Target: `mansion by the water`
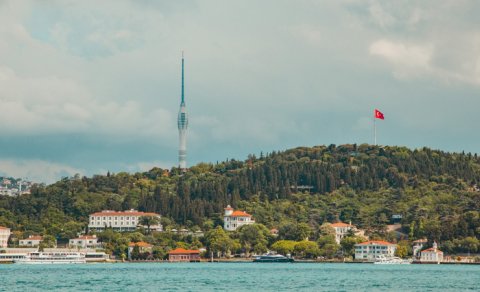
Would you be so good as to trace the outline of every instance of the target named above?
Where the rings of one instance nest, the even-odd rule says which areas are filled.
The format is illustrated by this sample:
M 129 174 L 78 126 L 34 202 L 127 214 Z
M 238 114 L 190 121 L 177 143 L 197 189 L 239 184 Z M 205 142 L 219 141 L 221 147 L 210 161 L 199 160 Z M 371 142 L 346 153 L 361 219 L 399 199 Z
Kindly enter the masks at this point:
M 224 229 L 228 231 L 234 231 L 238 229 L 240 227 L 244 225 L 254 224 L 255 222 L 251 215 L 243 211 L 235 210 L 229 205 L 223 210 L 225 210 L 224 217 Z
M 101 231 L 107 228 L 111 228 L 117 231 L 135 231 L 139 226 L 146 227 L 141 225 L 140 219 L 141 217 L 150 216 L 158 218 L 158 224 L 152 225 L 150 227 L 151 230 L 156 231 L 163 231 L 163 226 L 159 223 L 161 216 L 156 213 L 143 212 L 131 209 L 133 210 L 122 211 L 118 211 L 106 210 L 99 212 L 91 214 L 89 218 L 89 222 L 88 227 L 89 229 Z

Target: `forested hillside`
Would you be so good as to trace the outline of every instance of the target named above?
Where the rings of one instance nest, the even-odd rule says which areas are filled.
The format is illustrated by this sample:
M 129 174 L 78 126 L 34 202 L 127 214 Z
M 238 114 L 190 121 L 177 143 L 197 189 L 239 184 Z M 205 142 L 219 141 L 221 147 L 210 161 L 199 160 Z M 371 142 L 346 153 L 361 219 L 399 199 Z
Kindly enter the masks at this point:
M 402 215 L 403 230 L 413 239 L 426 236 L 440 241 L 447 245 L 461 239 L 468 237 L 480 238 L 480 171 L 480 159 L 476 154 L 450 153 L 425 148 L 413 150 L 402 147 L 379 147 L 368 145 L 302 147 L 258 157 L 251 155 L 244 161 L 230 160 L 215 164 L 199 164 L 190 168 L 184 175 L 178 169 L 166 170 L 155 168 L 147 172 L 132 174 L 123 173 L 67 178 L 47 186 L 38 185 L 33 187 L 31 193 L 17 197 L 0 197 L 0 224 L 22 233 L 46 233 L 62 238 L 67 238 L 86 228 L 89 214 L 104 209 L 122 210 L 133 209 L 160 213 L 167 228 L 183 226 L 208 230 L 222 223 L 223 208 L 228 204 L 251 213 L 257 221 L 269 228 L 284 228 L 293 224 L 306 223 L 314 233 L 322 223 L 339 221 L 350 222 L 372 234 L 386 237 L 385 228 L 394 214 Z

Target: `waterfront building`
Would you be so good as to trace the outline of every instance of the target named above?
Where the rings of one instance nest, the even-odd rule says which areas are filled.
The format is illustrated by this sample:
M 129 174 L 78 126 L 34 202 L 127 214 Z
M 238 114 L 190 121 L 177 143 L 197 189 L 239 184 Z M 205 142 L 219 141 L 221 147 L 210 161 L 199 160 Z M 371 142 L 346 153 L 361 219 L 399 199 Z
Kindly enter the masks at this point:
M 415 258 L 420 258 L 420 253 L 425 244 L 428 242 L 427 239 L 421 239 L 413 241 L 412 251 Z
M 94 235 L 82 235 L 84 236 L 79 236 L 78 238 L 70 239 L 68 244 L 72 247 L 83 248 L 96 248 L 100 246 L 98 242 L 98 238 Z
M 254 224 L 255 222 L 251 215 L 243 211 L 236 211 L 229 205 L 223 210 L 225 210 L 224 217 L 224 230 L 230 231 L 234 231 L 238 228 L 244 225 Z
M 171 262 L 195 262 L 200 261 L 200 250 L 187 250 L 182 248 L 178 248 L 168 252 L 169 259 L 167 259 Z
M 335 239 L 337 244 L 340 244 L 341 240 L 350 232 L 350 230 L 354 231 L 356 227 L 351 224 L 349 224 L 341 222 L 336 222 L 338 223 L 333 223 L 332 222 L 331 227 L 335 229 Z
M 133 210 L 121 211 L 103 210 L 103 211 L 91 214 L 89 220 L 89 229 L 101 231 L 107 228 L 111 228 L 117 231 L 135 231 L 138 226 L 148 227 L 141 225 L 140 218 L 146 216 L 150 216 L 158 218 L 158 222 L 160 222 L 161 215 L 156 213 L 142 212 L 138 211 L 131 209 Z M 162 225 L 159 223 L 151 226 L 150 225 L 150 229 L 154 231 L 162 231 L 163 229 Z
M 10 229 L 6 227 L 0 226 L 0 248 L 6 248 L 8 245 L 8 240 L 9 238 L 11 233 Z
M 389 242 L 383 241 L 367 241 L 359 244 L 355 244 L 355 260 L 372 261 L 380 257 L 393 257 L 396 249 L 397 245 Z
M 129 259 L 131 259 L 131 254 L 136 245 L 137 246 L 138 246 L 140 254 L 141 253 L 152 252 L 153 247 L 151 244 L 141 241 L 139 242 L 130 242 L 128 246 L 128 252 L 127 250 L 128 258 Z
M 177 123 L 178 124 L 179 138 L 179 168 L 186 172 L 187 166 L 186 158 L 187 152 L 187 141 L 188 117 L 186 109 L 185 99 L 184 84 L 184 62 L 183 51 L 182 54 L 182 62 L 181 85 L 181 100 Z
M 443 261 L 443 252 L 438 249 L 437 244 L 438 243 L 434 242 L 432 248 L 429 248 L 425 250 L 421 251 L 420 261 L 422 262 L 431 263 L 439 263 Z
M 38 235 L 30 235 L 29 237 L 25 239 L 19 240 L 19 246 L 28 247 L 38 247 L 43 240 L 43 237 Z

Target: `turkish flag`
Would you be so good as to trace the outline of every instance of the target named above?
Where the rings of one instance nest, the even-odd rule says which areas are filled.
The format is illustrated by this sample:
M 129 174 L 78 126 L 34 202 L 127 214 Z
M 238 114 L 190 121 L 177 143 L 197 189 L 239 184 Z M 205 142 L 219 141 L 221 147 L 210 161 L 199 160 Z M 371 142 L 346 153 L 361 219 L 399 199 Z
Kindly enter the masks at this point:
M 375 118 L 379 119 L 384 120 L 384 114 L 378 110 L 376 109 L 375 108 L 374 113 Z

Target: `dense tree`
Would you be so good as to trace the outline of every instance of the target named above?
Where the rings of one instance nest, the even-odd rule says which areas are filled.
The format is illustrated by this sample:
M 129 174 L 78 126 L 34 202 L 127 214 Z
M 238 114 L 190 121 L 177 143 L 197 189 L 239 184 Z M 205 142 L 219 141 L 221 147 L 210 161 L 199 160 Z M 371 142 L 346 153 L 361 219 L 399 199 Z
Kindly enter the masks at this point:
M 238 229 L 238 237 L 241 244 L 247 256 L 253 251 L 258 254 L 263 253 L 267 251 L 268 239 L 270 235 L 269 231 L 264 225 L 260 224 L 254 224 L 250 225 L 245 225 Z
M 351 257 L 355 254 L 355 250 L 354 248 L 355 244 L 360 243 L 365 241 L 367 240 L 363 237 L 359 236 L 352 235 L 354 236 L 348 236 L 343 238 L 340 243 L 343 253 L 345 257 Z
M 147 231 L 150 235 L 151 231 L 150 228 L 152 225 L 156 225 L 160 223 L 160 219 L 158 217 L 154 216 L 141 216 L 139 219 L 139 224 L 145 226 L 147 226 Z
M 305 258 L 316 258 L 320 253 L 319 247 L 316 243 L 311 241 L 303 240 L 304 241 L 297 242 L 294 248 L 295 254 L 300 257 Z
M 287 255 L 287 254 L 291 254 L 294 252 L 295 246 L 297 243 L 296 241 L 288 240 L 280 240 L 271 245 L 271 249 L 275 251 L 280 254 Z
M 256 222 L 279 230 L 278 240 L 301 241 L 307 237 L 316 241 L 330 233 L 324 223 L 340 221 L 353 223 L 374 238 L 400 240 L 385 231 L 393 215 L 402 215 L 402 230 L 411 240 L 425 237 L 438 242 L 448 253 L 472 252 L 479 249 L 477 243 L 480 236 L 480 158 L 476 155 L 443 152 L 426 148 L 411 150 L 404 147 L 361 145 L 355 144 L 303 147 L 256 156 L 251 154 L 246 161 L 229 160 L 215 164 L 198 164 L 185 173 L 177 168 L 169 170 L 155 168 L 147 172 L 131 174 L 125 173 L 65 178 L 51 185 L 34 185 L 30 193 L 16 197 L 0 196 L 0 225 L 10 227 L 17 239 L 33 234 L 49 234 L 62 241 L 87 231 L 89 214 L 105 209 L 135 209 L 162 214 L 162 224 L 171 228 L 200 226 L 205 232 L 222 224 L 222 209 L 228 204 L 253 214 Z M 110 252 L 121 254 L 125 252 L 126 237 L 115 237 L 102 235 Z M 174 246 L 179 238 L 160 237 L 153 232 L 149 237 L 162 246 Z M 336 246 L 325 244 L 319 247 L 324 254 L 330 254 Z M 269 236 L 266 245 L 257 245 L 259 251 L 273 242 Z M 230 251 L 234 251 L 236 242 L 232 240 Z
M 224 256 L 228 254 L 237 247 L 233 239 L 224 231 L 222 227 L 218 226 L 218 227 L 209 231 L 205 235 L 205 242 L 209 253 L 217 257 Z
M 333 258 L 336 254 L 340 247 L 336 242 L 335 240 L 335 236 L 333 235 L 325 235 L 320 237 L 317 241 L 317 242 L 319 249 L 319 255 L 320 255 L 326 258 Z

